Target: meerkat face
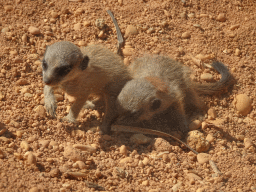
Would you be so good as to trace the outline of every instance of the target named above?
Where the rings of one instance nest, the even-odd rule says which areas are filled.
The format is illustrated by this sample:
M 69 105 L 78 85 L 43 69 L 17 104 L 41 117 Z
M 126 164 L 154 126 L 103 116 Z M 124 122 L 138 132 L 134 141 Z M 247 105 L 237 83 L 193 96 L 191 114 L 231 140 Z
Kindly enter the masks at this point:
M 71 79 L 76 77 L 87 67 L 89 60 L 88 56 L 83 57 L 83 55 L 79 48 L 75 45 L 69 42 L 63 41 L 62 42 L 58 42 L 51 45 L 47 47 L 45 53 L 44 57 L 42 61 L 43 76 L 43 80 L 45 84 L 53 86 L 57 85 L 63 82 L 71 80 Z
M 172 103 L 172 96 L 168 93 L 168 86 L 165 87 L 167 90 L 163 90 L 159 87 L 157 88 L 151 83 L 149 79 L 145 78 L 141 78 L 137 79 L 134 79 L 126 83 L 126 84 L 118 96 L 117 101 L 117 105 L 119 117 L 117 120 L 117 123 L 124 123 L 130 125 L 138 123 L 147 120 L 151 119 L 154 115 L 163 111 L 169 107 Z

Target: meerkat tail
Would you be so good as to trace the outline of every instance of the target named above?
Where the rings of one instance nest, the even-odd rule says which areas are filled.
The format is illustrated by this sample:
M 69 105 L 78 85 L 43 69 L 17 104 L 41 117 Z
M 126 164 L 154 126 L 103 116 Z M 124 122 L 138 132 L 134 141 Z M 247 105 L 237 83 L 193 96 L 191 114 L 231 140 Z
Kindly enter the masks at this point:
M 221 74 L 221 78 L 218 82 L 212 83 L 202 83 L 204 84 L 195 83 L 195 90 L 201 95 L 212 95 L 227 91 L 234 83 L 234 81 L 233 77 L 230 73 L 228 69 L 223 63 L 216 61 L 215 60 L 211 66 Z

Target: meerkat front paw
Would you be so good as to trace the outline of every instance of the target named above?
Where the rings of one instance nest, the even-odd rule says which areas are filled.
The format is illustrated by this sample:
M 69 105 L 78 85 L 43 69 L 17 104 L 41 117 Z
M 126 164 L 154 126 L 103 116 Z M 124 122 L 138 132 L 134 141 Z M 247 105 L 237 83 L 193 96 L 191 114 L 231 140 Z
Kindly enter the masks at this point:
M 44 105 L 48 114 L 53 117 L 55 118 L 56 116 L 56 110 L 57 106 L 55 100 L 51 101 L 53 100 L 47 100 L 46 98 L 45 103 L 45 105 Z
M 66 116 L 60 119 L 62 122 L 67 121 L 65 122 L 74 123 L 78 123 L 77 120 L 69 115 Z

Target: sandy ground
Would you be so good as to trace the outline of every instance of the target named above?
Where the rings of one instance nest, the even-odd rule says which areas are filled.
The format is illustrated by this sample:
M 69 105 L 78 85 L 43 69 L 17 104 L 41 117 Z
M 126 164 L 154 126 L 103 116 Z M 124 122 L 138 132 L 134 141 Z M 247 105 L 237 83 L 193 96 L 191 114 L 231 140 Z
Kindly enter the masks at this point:
M 254 0 L 239 1 L 215 0 L 198 1 L 190 0 L 116 0 L 96 1 L 40 0 L 36 1 L 26 0 L 7 0 L 0 3 L 0 123 L 0 191 L 63 191 L 147 191 L 151 192 L 176 191 L 240 191 L 256 191 L 256 158 L 255 151 L 256 133 L 255 88 L 256 62 L 256 5 Z M 128 65 L 133 59 L 146 53 L 167 55 L 193 68 L 195 80 L 202 80 L 202 74 L 209 73 L 215 79 L 220 77 L 208 67 L 212 59 L 216 58 L 228 67 L 237 81 L 232 91 L 222 96 L 204 98 L 208 107 L 216 110 L 216 118 L 211 118 L 198 129 L 210 144 L 210 148 L 204 152 L 208 154 L 207 158 L 213 160 L 222 174 L 216 174 L 207 160 L 203 163 L 190 151 L 178 143 L 166 138 L 159 138 L 147 135 L 148 142 L 140 144 L 131 139 L 134 133 L 115 132 L 111 135 L 103 135 L 96 130 L 102 115 L 92 110 L 82 110 L 78 125 L 60 122 L 60 118 L 67 114 L 67 108 L 72 104 L 62 93 L 58 93 L 57 119 L 50 118 L 45 112 L 43 105 L 43 88 L 41 62 L 46 46 L 58 41 L 67 40 L 81 46 L 98 43 L 116 51 L 117 38 L 114 25 L 106 11 L 109 7 L 114 14 L 126 41 L 124 51 L 125 64 Z M 96 18 L 104 19 L 109 31 L 102 33 L 95 25 Z M 246 110 L 244 115 L 236 112 Z M 155 139 L 155 145 L 149 142 Z M 233 102 L 237 97 L 237 105 Z

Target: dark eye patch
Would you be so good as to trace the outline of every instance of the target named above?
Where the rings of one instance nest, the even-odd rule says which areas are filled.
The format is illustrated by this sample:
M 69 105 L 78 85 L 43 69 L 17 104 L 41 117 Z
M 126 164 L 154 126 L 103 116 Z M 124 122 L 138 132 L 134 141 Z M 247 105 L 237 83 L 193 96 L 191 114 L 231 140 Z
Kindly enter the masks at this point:
M 47 62 L 43 59 L 42 63 L 42 67 L 43 71 L 46 71 L 48 67 Z
M 57 75 L 62 77 L 67 75 L 72 69 L 72 67 L 70 66 L 64 66 L 60 67 L 56 69 L 56 73 Z
M 154 111 L 161 107 L 161 100 L 159 99 L 154 99 L 151 104 L 151 108 L 150 106 L 151 110 L 153 110 Z

